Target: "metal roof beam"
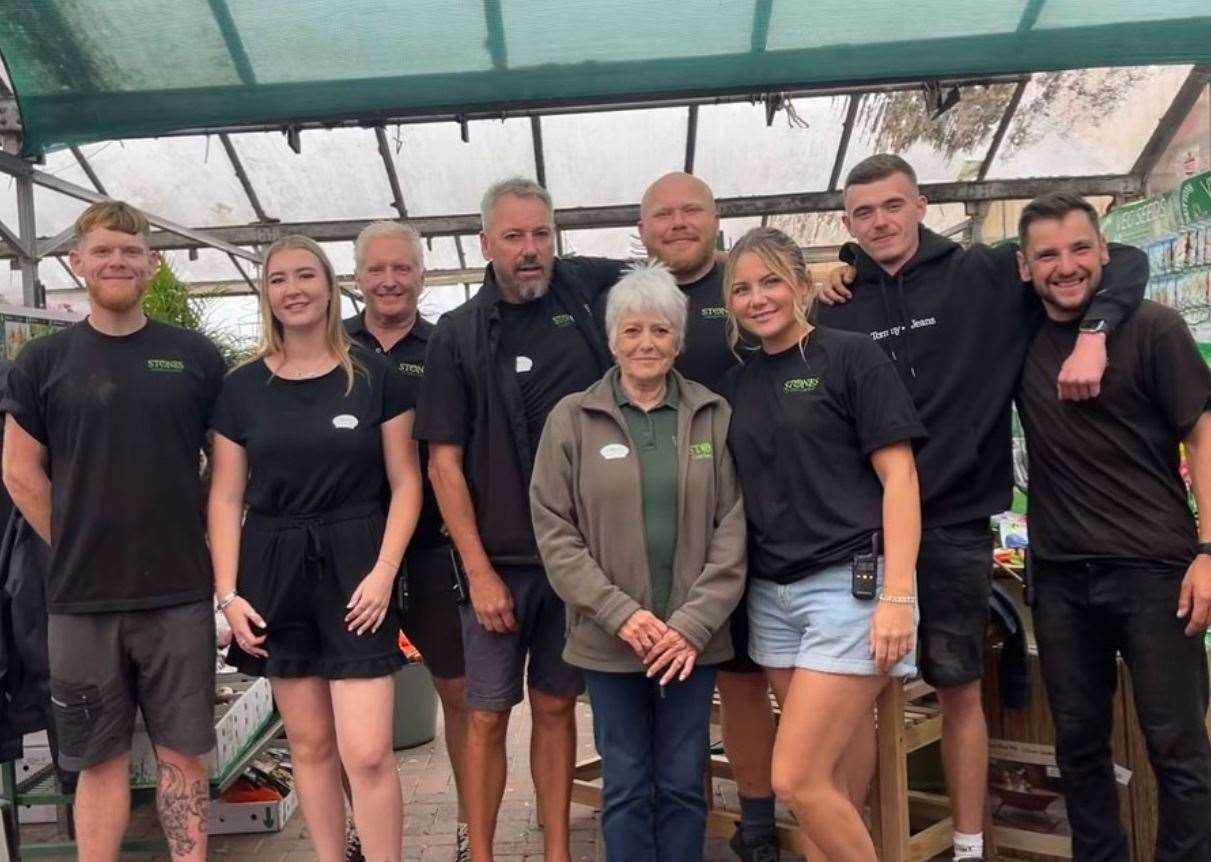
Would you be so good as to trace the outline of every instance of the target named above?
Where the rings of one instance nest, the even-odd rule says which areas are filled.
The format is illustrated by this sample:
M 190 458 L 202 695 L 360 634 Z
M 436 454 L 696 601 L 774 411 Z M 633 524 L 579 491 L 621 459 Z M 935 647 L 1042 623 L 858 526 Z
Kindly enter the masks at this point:
M 857 113 L 863 94 L 854 93 L 849 96 L 847 108 L 841 136 L 829 181 L 828 190 L 834 192 L 837 188 L 855 123 Z
M 54 236 L 49 238 L 39 240 L 37 244 L 36 256 L 41 258 L 55 253 L 73 241 L 75 237 L 75 226 L 73 224 Z
M 229 135 L 225 133 L 219 133 L 218 137 L 241 185 L 258 219 L 264 223 L 277 220 L 267 215 L 259 199 Z
M 1211 85 L 1211 65 L 1199 64 L 1192 67 L 1189 74 L 1177 92 L 1172 102 L 1160 120 L 1152 135 L 1142 150 L 1131 170 L 1132 174 L 1144 180 L 1154 170 L 1165 151 L 1172 142 L 1178 130 L 1207 86 Z
M 251 63 L 240 37 L 238 29 L 232 17 L 226 0 L 209 0 L 210 7 L 230 56 L 242 83 L 251 86 L 257 83 Z
M 504 30 L 501 0 L 483 0 L 484 16 L 488 36 L 486 44 L 492 62 L 493 68 L 499 70 L 508 68 L 506 40 Z
M 36 169 L 23 160 L 6 153 L 0 153 L 0 172 L 12 175 L 19 181 L 26 181 L 77 199 L 93 203 L 112 199 L 106 196 L 59 177 Z M 151 224 L 193 242 L 179 247 L 194 247 L 203 246 L 212 247 L 259 264 L 261 260 L 260 255 L 227 242 L 212 230 L 200 230 L 183 226 L 148 212 L 143 212 Z
M 922 78 L 892 81 L 853 83 L 774 89 L 749 88 L 742 91 L 722 92 L 715 90 L 664 95 L 655 94 L 632 97 L 611 97 L 573 101 L 545 100 L 531 104 L 492 104 L 446 110 L 427 108 L 377 114 L 345 119 L 302 120 L 288 124 L 289 128 L 300 131 L 339 128 L 367 128 L 376 125 L 464 122 L 530 117 L 536 115 L 548 116 L 705 105 L 752 103 L 759 101 L 768 93 L 777 93 L 791 99 L 849 95 L 856 93 L 886 93 L 921 90 Z M 222 125 L 174 130 L 147 137 L 197 136 L 222 132 L 282 132 L 286 124 L 279 122 Z M 1022 72 L 973 76 L 953 76 L 930 79 L 943 89 L 1014 83 L 1031 76 Z
M 750 40 L 750 47 L 752 52 L 757 53 L 766 52 L 773 0 L 755 0 L 752 30 Z
M 71 146 L 70 150 L 77 162 L 84 172 L 98 193 L 104 195 L 109 194 L 100 179 L 83 152 L 78 146 Z
M 995 158 L 1006 133 L 1019 106 L 1030 79 L 1026 79 L 1018 82 L 1007 104 L 989 147 L 977 173 L 977 181 L 985 180 Z
M 547 188 L 545 165 L 545 158 L 540 115 L 535 114 L 530 117 L 530 121 L 537 182 L 542 188 Z
M 395 167 L 385 129 L 383 126 L 376 126 L 374 130 L 380 155 L 385 169 L 393 200 L 392 204 L 401 218 L 407 218 L 407 212 L 398 174 Z
M 3 221 L 0 221 L 0 238 L 10 247 L 16 250 L 18 257 L 30 258 L 34 256 L 17 233 L 13 232 Z
M 1135 174 L 1029 178 L 925 184 L 919 189 L 933 203 L 960 203 L 1012 199 L 1031 199 L 1048 191 L 1069 191 L 1089 196 L 1138 195 L 1142 189 L 1142 179 Z M 179 249 L 212 246 L 225 250 L 233 245 L 266 245 L 287 234 L 301 233 L 321 242 L 350 242 L 372 219 L 263 224 L 155 231 L 150 242 L 155 249 Z M 842 193 L 835 190 L 776 195 L 724 198 L 717 200 L 720 216 L 727 218 L 837 211 L 843 209 Z M 638 204 L 556 209 L 554 218 L 560 231 L 609 227 L 631 227 L 638 221 Z M 478 233 L 481 228 L 479 213 L 414 217 L 408 222 L 425 237 Z M 15 256 L 12 248 L 0 245 L 0 259 Z M 240 248 L 242 258 L 255 260 L 249 253 Z M 6 162 L 0 158 L 0 171 Z
M 684 165 L 684 173 L 693 174 L 696 148 L 699 106 L 695 104 L 688 106 L 686 146 Z

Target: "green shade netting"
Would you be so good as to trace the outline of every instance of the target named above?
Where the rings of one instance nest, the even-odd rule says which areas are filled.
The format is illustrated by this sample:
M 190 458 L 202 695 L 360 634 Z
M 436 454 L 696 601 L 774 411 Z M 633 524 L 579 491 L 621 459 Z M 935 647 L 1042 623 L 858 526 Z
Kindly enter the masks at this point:
M 820 0 L 0 0 L 0 48 L 19 100 L 28 155 L 91 141 L 256 123 L 376 118 L 426 110 L 521 107 L 553 101 L 580 102 L 609 98 L 807 87 L 822 84 L 1109 66 L 1211 61 L 1211 0 L 948 0 Z

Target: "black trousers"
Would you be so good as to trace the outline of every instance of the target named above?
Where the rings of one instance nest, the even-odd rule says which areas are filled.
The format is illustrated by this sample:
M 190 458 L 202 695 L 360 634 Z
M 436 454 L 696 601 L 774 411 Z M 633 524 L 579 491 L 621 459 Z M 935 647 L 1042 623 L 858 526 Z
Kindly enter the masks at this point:
M 1034 619 L 1042 672 L 1057 734 L 1057 753 L 1077 862 L 1128 862 L 1128 842 L 1122 825 L 1111 751 L 1112 703 L 1116 687 L 1116 653 L 1122 655 L 1132 677 L 1135 705 L 1159 791 L 1159 832 L 1155 858 L 1160 862 L 1206 862 L 1211 859 L 1211 749 L 1205 723 L 1209 687 L 1203 636 L 1186 637 L 1184 620 L 1175 617 L 1184 569 L 1103 562 L 1049 564 L 1036 561 Z

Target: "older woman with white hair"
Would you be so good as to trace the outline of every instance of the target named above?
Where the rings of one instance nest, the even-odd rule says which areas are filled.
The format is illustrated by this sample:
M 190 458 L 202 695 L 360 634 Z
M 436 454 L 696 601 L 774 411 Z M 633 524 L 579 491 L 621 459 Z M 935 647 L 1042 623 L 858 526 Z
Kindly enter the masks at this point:
M 666 267 L 642 265 L 622 278 L 607 297 L 606 320 L 610 348 L 617 364 L 589 389 L 562 399 L 549 415 L 537 452 L 531 486 L 531 507 L 538 544 L 551 584 L 566 604 L 569 625 L 563 659 L 584 670 L 593 709 L 595 742 L 603 763 L 603 830 L 608 860 L 702 859 L 706 809 L 702 779 L 709 747 L 708 728 L 716 664 L 733 656 L 726 621 L 743 592 L 745 572 L 745 517 L 726 440 L 731 410 L 709 389 L 686 379 L 671 367 L 684 342 L 686 299 Z

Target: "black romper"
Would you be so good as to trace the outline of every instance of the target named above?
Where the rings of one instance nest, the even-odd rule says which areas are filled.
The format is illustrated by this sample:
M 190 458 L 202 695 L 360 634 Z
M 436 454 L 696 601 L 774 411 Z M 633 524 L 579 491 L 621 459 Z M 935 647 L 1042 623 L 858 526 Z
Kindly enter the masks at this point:
M 355 382 L 346 395 L 347 377 L 340 367 L 321 377 L 295 381 L 274 377 L 262 359 L 238 368 L 226 379 L 213 415 L 212 429 L 246 449 L 249 472 L 245 501 L 248 508 L 241 534 L 237 590 L 267 622 L 266 659 L 250 656 L 233 643 L 227 661 L 247 674 L 276 677 L 371 678 L 391 674 L 405 662 L 398 646 L 399 615 L 393 601 L 378 632 L 352 633 L 344 620 L 352 593 L 376 563 L 384 534 L 387 481 L 380 425 L 414 407 L 412 388 L 382 357 L 354 346 Z

